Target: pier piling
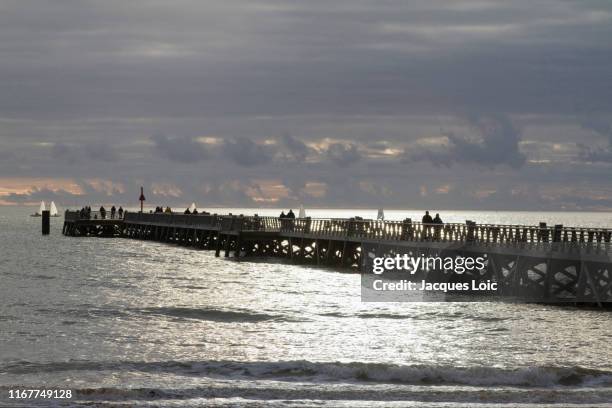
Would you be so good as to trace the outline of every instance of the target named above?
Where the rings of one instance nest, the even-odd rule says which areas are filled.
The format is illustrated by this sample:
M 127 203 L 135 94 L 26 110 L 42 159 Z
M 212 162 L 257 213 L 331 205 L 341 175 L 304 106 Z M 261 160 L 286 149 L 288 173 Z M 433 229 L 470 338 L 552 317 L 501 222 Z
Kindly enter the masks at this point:
M 42 214 L 42 235 L 49 235 L 50 233 L 50 211 L 48 210 L 43 210 L 41 216 Z

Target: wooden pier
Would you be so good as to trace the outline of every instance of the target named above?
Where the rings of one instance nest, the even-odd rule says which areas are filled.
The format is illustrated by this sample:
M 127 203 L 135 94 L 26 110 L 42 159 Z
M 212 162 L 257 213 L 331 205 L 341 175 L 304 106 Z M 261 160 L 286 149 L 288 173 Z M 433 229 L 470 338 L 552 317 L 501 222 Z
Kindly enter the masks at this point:
M 97 212 L 84 219 L 77 211 L 66 211 L 63 234 L 70 236 L 119 237 L 166 242 L 199 249 L 214 250 L 216 255 L 235 258 L 258 257 L 279 257 L 295 263 L 350 268 L 364 272 L 373 257 L 393 256 L 401 251 L 412 256 L 484 256 L 487 260 L 485 269 L 467 275 L 477 281 L 493 280 L 499 284 L 502 292 L 510 296 L 525 297 L 546 301 L 601 303 L 612 302 L 612 229 L 565 227 L 561 225 L 549 226 L 543 223 L 537 226 L 477 224 L 473 222 L 425 225 L 411 220 L 393 221 L 350 219 L 284 219 L 255 216 L 147 213 L 126 213 L 123 219 L 103 217 Z

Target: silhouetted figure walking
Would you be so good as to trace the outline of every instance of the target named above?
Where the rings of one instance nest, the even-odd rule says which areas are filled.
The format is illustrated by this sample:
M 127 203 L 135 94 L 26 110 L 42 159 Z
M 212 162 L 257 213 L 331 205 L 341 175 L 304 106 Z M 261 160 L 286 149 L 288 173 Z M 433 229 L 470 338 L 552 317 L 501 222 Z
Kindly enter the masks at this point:
M 112 219 L 116 218 L 115 217 L 116 211 L 116 207 L 113 205 L 111 208 L 110 212 L 111 218 Z
M 101 219 L 105 219 L 106 215 L 106 211 L 104 207 L 102 205 L 99 210 L 101 218 Z
M 122 207 L 120 206 L 118 211 L 118 215 L 121 220 L 123 217 L 124 211 Z

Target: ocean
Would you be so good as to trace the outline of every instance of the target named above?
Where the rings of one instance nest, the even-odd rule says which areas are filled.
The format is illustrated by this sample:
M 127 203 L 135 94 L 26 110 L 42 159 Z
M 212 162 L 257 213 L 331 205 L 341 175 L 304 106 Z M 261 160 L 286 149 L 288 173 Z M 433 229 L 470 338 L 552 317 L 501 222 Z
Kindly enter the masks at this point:
M 62 218 L 53 218 L 51 236 L 40 235 L 40 218 L 28 217 L 33 208 L 0 207 L 0 406 L 195 406 L 444 407 L 533 407 L 612 406 L 612 314 L 604 310 L 530 304 L 478 303 L 362 303 L 360 299 L 360 275 L 339 270 L 293 265 L 270 259 L 239 261 L 213 257 L 215 253 L 153 242 L 122 239 L 72 238 L 61 236 Z M 612 226 L 612 213 L 451 212 L 445 211 L 440 213 L 445 222 L 472 220 L 480 223 L 535 224 L 541 221 L 570 226 Z M 71 400 L 9 399 L 10 391 L 26 389 L 71 390 Z M 376 216 L 376 210 L 319 210 L 306 211 L 312 217 Z M 423 211 L 385 211 L 388 219 L 420 218 Z M 215 209 L 219 212 L 277 214 L 281 210 Z

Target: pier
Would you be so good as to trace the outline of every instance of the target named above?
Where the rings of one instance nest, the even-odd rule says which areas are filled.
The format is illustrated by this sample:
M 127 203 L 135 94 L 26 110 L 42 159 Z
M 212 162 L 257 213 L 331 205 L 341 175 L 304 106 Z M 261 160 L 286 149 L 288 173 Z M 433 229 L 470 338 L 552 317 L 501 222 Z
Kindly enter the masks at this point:
M 126 238 L 158 241 L 200 249 L 215 251 L 215 255 L 240 259 L 252 257 L 270 257 L 283 258 L 292 263 L 348 268 L 358 271 L 366 271 L 373 257 L 385 257 L 404 252 L 412 256 L 483 256 L 487 258 L 486 268 L 468 274 L 468 278 L 481 281 L 493 280 L 499 284 L 501 292 L 509 296 L 530 298 L 554 302 L 581 302 L 601 304 L 612 301 L 612 229 L 594 228 L 576 228 L 559 225 L 549 226 L 544 223 L 535 226 L 478 224 L 471 221 L 464 223 L 424 224 L 410 220 L 394 221 L 352 219 L 281 219 L 274 217 L 231 215 L 176 214 L 129 212 L 122 219 L 105 217 L 95 212 L 83 219 L 78 211 L 66 211 L 62 234 L 69 236 Z

